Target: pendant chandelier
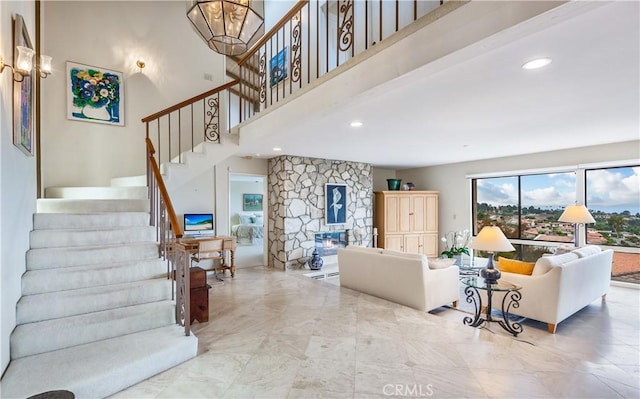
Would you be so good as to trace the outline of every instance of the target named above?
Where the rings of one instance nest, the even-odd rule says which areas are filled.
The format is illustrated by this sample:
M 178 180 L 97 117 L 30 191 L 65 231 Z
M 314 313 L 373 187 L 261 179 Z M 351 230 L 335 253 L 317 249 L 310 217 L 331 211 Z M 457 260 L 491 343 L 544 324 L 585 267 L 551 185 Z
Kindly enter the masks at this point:
M 249 0 L 210 0 L 208 1 L 192 1 L 192 5 L 187 12 L 187 16 L 200 35 L 211 49 L 221 54 L 235 56 L 245 53 L 264 33 L 263 1 Z

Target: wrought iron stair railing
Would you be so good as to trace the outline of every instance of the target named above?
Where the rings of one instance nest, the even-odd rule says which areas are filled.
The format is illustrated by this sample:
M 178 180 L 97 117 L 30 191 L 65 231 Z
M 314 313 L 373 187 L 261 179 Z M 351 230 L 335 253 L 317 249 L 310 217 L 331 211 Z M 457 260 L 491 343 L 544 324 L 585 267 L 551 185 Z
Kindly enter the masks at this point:
M 227 75 L 234 80 L 141 119 L 146 129 L 146 137 L 154 143 L 157 149 L 156 160 L 159 166 L 166 162 L 181 163 L 185 151 L 196 152 L 199 145 L 204 142 L 220 143 L 224 132 L 230 132 L 231 128 L 249 119 L 257 113 L 273 107 L 283 100 L 290 98 L 298 91 L 342 65 L 357 55 L 364 52 L 444 4 L 443 0 L 300 0 L 246 53 L 240 57 L 227 57 Z
M 238 80 L 234 80 L 150 115 L 142 119 L 146 130 L 146 138 L 157 148 L 156 161 L 159 166 L 166 162 L 179 163 L 183 162 L 183 154 L 187 151 L 195 152 L 198 146 L 205 142 L 220 143 L 222 134 L 232 126 L 239 123 L 237 117 L 231 110 L 239 108 L 240 97 L 234 93 L 240 93 L 241 89 Z
M 147 182 L 150 205 L 150 224 L 156 228 L 156 238 L 159 243 L 159 256 L 167 261 L 167 278 L 172 280 L 172 299 L 176 300 L 175 315 L 176 323 L 184 327 L 185 334 L 190 336 L 190 319 L 189 254 L 183 245 L 179 244 L 178 239 L 182 237 L 182 229 L 178 220 L 155 157 L 155 150 L 151 140 L 146 138 L 147 157 Z

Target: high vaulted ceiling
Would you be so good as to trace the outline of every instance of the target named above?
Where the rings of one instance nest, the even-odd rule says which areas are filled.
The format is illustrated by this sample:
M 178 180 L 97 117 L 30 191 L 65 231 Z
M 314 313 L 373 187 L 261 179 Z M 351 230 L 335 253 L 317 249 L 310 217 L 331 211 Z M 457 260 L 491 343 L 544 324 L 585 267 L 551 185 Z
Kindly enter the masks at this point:
M 445 56 L 318 112 L 315 107 L 304 108 L 304 122 L 288 126 L 281 122 L 287 118 L 286 109 L 278 115 L 279 123 L 255 122 L 256 127 L 269 133 L 243 142 L 241 129 L 241 147 L 244 155 L 270 157 L 285 154 L 371 163 L 375 166 L 401 169 L 635 140 L 640 140 L 640 5 L 635 1 L 613 2 L 570 2 Z M 525 70 L 520 67 L 526 61 L 541 56 L 553 58 L 551 65 L 537 70 Z M 356 130 L 348 125 L 353 120 L 361 120 L 364 125 Z M 282 153 L 273 152 L 274 146 L 282 147 Z M 415 42 L 414 51 L 420 51 L 420 44 Z M 301 112 L 293 107 L 289 112 Z

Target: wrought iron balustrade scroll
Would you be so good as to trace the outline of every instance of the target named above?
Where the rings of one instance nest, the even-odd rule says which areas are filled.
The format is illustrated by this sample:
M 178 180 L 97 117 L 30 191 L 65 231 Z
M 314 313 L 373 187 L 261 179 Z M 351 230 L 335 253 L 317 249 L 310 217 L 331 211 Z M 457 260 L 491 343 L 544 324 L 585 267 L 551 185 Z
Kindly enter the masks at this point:
M 169 264 L 172 265 L 172 274 L 175 275 L 175 292 L 174 290 L 176 304 L 175 311 L 176 323 L 184 327 L 185 335 L 190 335 L 190 258 L 190 254 L 182 244 L 174 243 L 169 254 Z

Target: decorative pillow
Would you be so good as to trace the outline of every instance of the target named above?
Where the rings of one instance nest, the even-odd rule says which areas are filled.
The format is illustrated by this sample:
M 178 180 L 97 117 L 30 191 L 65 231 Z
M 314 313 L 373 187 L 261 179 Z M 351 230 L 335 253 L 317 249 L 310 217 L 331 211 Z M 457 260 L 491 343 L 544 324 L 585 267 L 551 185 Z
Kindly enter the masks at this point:
M 248 214 L 239 214 L 239 218 L 240 224 L 251 224 L 252 222 L 251 218 L 255 216 L 254 215 Z
M 264 224 L 264 220 L 263 216 L 255 216 L 257 217 L 253 218 L 253 223 L 258 225 L 262 225 Z
M 500 271 L 518 274 L 531 275 L 534 269 L 535 263 L 530 262 L 526 262 L 518 260 L 499 257 L 497 267 Z
M 578 255 L 579 258 L 584 258 L 601 252 L 601 248 L 597 246 L 593 245 L 589 245 L 573 250 L 572 252 Z
M 447 268 L 455 264 L 456 259 L 452 258 L 432 258 L 428 260 L 428 264 L 430 269 L 442 269 Z
M 574 260 L 578 259 L 578 255 L 574 252 L 569 253 L 560 255 L 548 256 L 543 257 L 539 258 L 535 264 L 533 271 L 531 275 L 533 276 L 545 274 L 554 267 L 567 263 Z

